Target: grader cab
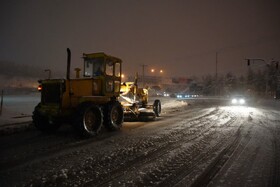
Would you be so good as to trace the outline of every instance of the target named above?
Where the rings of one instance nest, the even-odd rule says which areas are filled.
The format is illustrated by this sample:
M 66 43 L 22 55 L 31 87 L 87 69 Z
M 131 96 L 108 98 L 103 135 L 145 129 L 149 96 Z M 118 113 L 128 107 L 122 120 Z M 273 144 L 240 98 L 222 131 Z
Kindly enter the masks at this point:
M 97 53 L 83 54 L 84 64 L 83 75 L 80 76 L 81 69 L 76 68 L 76 78 L 70 80 L 71 53 L 70 49 L 67 49 L 68 56 L 67 61 L 67 72 L 66 79 L 47 79 L 38 81 L 41 94 L 41 101 L 35 108 L 33 114 L 33 122 L 36 128 L 44 132 L 52 132 L 59 128 L 61 124 L 65 122 L 70 123 L 84 136 L 94 136 L 99 132 L 103 124 L 109 130 L 116 130 L 121 127 L 124 119 L 124 113 L 127 113 L 129 106 L 127 105 L 122 105 L 119 100 L 121 95 L 120 93 L 122 84 L 121 85 L 122 60 L 116 57 L 111 56 L 104 53 Z M 135 107 L 135 103 L 130 106 L 131 110 Z M 145 106 L 148 103 L 142 102 Z

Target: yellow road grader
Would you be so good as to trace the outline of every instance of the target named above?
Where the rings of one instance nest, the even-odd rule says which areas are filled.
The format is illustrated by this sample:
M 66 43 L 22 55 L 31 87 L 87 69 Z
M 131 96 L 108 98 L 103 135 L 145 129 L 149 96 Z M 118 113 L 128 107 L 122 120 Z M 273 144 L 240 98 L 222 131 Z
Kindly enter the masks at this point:
M 71 52 L 69 48 L 67 50 L 67 70 L 66 79 L 51 79 L 39 80 L 39 85 L 38 89 L 41 93 L 41 102 L 35 108 L 33 114 L 33 122 L 36 128 L 44 132 L 51 132 L 57 130 L 62 123 L 68 123 L 73 125 L 82 136 L 93 136 L 98 134 L 103 124 L 109 130 L 118 130 L 122 125 L 124 120 L 150 120 L 160 116 L 161 110 L 161 104 L 159 100 L 155 100 L 152 105 L 148 105 L 148 90 L 138 87 L 137 82 L 137 75 L 134 82 L 121 82 L 122 64 L 122 60 L 116 57 L 111 56 L 104 53 L 97 53 L 83 54 L 84 63 L 83 76 L 79 77 L 81 69 L 76 68 L 76 78 L 70 78 Z

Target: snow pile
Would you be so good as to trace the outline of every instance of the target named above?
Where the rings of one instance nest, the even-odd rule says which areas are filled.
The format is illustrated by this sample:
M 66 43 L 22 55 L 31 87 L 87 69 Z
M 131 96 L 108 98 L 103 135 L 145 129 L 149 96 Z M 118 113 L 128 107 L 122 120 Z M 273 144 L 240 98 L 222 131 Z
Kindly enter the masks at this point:
M 34 108 L 40 101 L 40 95 L 36 93 L 32 93 L 34 94 L 26 95 L 4 95 L 3 102 L 2 114 L 0 117 L 0 125 L 4 125 L 24 122 L 31 121 L 32 111 L 33 113 Z
M 185 101 L 173 100 L 169 100 L 167 101 L 162 103 L 162 108 L 165 109 L 176 108 L 186 106 L 189 104 Z

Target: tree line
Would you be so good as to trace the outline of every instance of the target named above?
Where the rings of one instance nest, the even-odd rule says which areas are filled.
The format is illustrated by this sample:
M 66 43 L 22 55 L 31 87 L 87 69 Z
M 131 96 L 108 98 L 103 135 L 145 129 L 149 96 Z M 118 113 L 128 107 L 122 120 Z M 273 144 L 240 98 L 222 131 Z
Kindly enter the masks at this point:
M 219 76 L 211 75 L 207 75 L 200 78 L 193 78 L 193 82 L 190 87 L 190 91 L 198 93 L 205 95 L 224 95 L 241 94 L 245 94 L 259 96 L 274 96 L 276 91 L 280 91 L 280 75 L 279 70 L 272 66 L 256 70 L 249 68 L 246 75 L 242 75 L 238 76 L 230 72 L 223 75 L 217 75 Z

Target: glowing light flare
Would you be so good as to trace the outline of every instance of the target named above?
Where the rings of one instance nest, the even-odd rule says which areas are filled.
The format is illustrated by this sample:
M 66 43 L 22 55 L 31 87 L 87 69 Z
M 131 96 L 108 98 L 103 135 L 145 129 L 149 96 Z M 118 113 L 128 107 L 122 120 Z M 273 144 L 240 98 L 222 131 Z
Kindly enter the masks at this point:
M 241 98 L 235 98 L 231 100 L 232 105 L 233 104 L 244 105 L 245 103 L 245 99 Z
M 232 104 L 236 104 L 237 103 L 237 99 L 232 99 Z
M 159 73 L 163 73 L 165 71 L 161 70 L 163 69 L 157 70 L 153 68 L 149 71 L 152 73 L 159 72 Z
M 244 99 L 240 99 L 239 102 L 241 104 L 245 104 L 245 100 Z
M 39 85 L 37 88 L 37 89 L 39 92 L 42 91 L 42 85 Z

